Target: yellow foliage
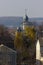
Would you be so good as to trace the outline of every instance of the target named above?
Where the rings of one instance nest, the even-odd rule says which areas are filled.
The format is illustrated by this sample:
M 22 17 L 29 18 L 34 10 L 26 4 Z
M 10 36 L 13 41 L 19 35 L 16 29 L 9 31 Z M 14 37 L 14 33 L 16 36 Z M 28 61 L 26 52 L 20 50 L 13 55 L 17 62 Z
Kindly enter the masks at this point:
M 23 45 L 23 41 L 22 32 L 17 32 L 16 31 L 15 36 L 14 44 L 16 48 L 21 50 Z
M 29 26 L 25 27 L 25 35 L 29 38 L 33 40 L 35 39 L 35 33 L 34 28 L 28 27 Z
M 14 45 L 16 48 L 17 51 L 19 51 L 19 53 L 20 55 L 18 55 L 18 60 L 20 56 L 20 59 L 23 58 L 31 57 L 30 53 L 31 54 L 31 51 L 29 52 L 29 45 L 31 47 L 30 45 L 32 44 L 33 45 L 32 43 L 33 43 L 34 40 L 35 40 L 35 31 L 34 31 L 34 28 L 32 28 L 27 26 L 27 27 L 26 26 L 24 32 L 18 32 L 18 31 L 15 33 Z M 32 48 L 34 48 L 33 46 Z M 29 40 L 30 39 L 30 40 Z M 32 50 L 33 50 L 33 49 Z M 20 61 L 20 60 L 19 61 Z

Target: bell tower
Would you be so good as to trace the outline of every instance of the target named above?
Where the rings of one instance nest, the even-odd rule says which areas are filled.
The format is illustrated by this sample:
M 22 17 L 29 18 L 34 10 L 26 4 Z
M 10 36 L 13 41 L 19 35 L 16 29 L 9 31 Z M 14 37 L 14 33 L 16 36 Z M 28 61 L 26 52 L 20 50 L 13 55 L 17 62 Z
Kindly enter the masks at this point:
M 25 16 L 23 18 L 23 30 L 26 28 L 24 27 L 28 25 L 28 19 L 29 19 L 27 15 L 27 9 L 25 9 Z

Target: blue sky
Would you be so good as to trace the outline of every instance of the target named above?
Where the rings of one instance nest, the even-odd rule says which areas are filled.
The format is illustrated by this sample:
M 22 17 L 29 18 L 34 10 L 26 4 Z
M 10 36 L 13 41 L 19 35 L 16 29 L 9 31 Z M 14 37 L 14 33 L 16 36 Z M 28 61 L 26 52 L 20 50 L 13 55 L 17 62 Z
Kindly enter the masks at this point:
M 25 12 L 25 9 L 27 9 L 27 13 L 29 17 L 43 17 L 43 0 L 0 0 L 0 17 L 3 16 L 24 16 Z

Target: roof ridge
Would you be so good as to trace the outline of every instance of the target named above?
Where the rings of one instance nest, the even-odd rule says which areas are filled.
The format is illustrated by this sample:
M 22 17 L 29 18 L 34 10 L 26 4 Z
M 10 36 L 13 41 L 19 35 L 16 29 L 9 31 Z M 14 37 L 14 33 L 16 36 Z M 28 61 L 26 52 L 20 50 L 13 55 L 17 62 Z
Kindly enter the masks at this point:
M 5 47 L 16 53 L 16 51 L 8 47 L 3 44 L 1 44 L 0 47 L 4 46 Z

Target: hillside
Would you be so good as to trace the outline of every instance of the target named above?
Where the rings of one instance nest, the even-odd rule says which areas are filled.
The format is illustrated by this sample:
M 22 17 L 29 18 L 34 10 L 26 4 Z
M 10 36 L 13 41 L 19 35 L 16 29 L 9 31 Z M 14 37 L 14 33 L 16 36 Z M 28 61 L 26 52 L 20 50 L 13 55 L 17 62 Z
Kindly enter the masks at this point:
M 12 26 L 16 27 L 20 25 L 20 24 L 23 20 L 23 18 L 21 17 L 0 17 L 0 26 L 1 24 L 9 27 L 9 26 L 13 27 Z
M 23 22 L 23 17 L 0 17 L 0 25 L 4 25 L 9 27 L 9 26 L 13 27 L 12 26 L 16 27 L 21 25 L 20 24 Z M 29 21 L 34 22 L 34 21 L 38 24 L 35 25 L 39 24 L 38 25 L 42 24 L 40 23 L 43 22 L 43 18 L 29 18 Z M 35 24 L 36 23 L 34 23 L 34 24 Z

